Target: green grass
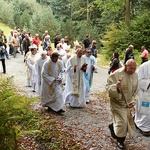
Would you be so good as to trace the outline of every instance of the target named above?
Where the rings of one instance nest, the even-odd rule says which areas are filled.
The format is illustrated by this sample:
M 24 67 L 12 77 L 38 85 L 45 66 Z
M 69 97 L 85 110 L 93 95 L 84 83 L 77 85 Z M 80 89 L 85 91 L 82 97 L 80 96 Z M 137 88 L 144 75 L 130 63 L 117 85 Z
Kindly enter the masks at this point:
M 10 32 L 11 28 L 10 28 L 6 25 L 2 23 L 0 23 L 0 29 L 4 31 L 5 36 L 8 37 L 8 35 Z
M 105 58 L 106 57 L 101 54 L 98 54 L 97 62 L 98 66 L 102 66 L 108 68 L 109 66 L 110 60 L 108 60 Z

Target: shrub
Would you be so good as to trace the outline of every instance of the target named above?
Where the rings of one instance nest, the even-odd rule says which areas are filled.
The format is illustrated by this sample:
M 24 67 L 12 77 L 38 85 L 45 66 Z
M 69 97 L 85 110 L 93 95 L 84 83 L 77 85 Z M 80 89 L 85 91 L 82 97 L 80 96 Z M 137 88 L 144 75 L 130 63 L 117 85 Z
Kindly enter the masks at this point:
M 32 117 L 32 113 L 29 111 L 28 110 L 29 105 L 33 99 L 28 99 L 27 97 L 19 95 L 15 93 L 14 88 L 12 81 L 12 78 L 7 78 L 0 76 L 0 116 L 0 149 L 7 150 L 12 149 L 16 149 L 17 145 L 16 144 L 16 134 L 18 129 L 18 122 L 24 120 L 28 119 Z

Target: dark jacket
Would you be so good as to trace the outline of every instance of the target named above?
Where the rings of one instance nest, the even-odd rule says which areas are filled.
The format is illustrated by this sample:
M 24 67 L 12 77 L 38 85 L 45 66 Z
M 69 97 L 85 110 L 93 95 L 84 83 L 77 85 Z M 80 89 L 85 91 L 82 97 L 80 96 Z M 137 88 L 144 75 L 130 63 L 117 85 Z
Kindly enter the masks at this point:
M 125 64 L 127 60 L 132 59 L 134 59 L 134 55 L 133 50 L 127 49 L 125 54 L 124 63 Z

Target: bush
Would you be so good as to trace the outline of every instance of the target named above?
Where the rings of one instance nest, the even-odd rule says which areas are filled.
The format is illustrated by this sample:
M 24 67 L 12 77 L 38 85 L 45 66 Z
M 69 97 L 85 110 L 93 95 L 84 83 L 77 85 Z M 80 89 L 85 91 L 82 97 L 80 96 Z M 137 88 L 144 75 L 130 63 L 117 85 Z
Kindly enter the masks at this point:
M 120 54 L 120 58 L 123 59 L 125 53 L 125 49 L 127 48 L 130 43 L 130 36 L 128 31 L 128 27 L 127 29 L 126 26 L 122 23 L 118 24 L 120 25 L 116 24 L 113 24 L 109 26 L 107 31 L 104 36 L 104 37 L 101 41 L 104 47 L 103 48 L 103 54 L 105 54 L 106 58 L 110 59 L 112 56 L 113 52 L 115 52 L 115 51 L 119 53 Z
M 12 149 L 16 149 L 17 146 L 16 141 L 16 134 L 18 129 L 18 122 L 28 119 L 32 117 L 32 113 L 28 111 L 29 104 L 34 100 L 32 99 L 29 100 L 27 97 L 19 95 L 15 93 L 14 88 L 12 81 L 12 78 L 5 78 L 1 76 L 0 77 L 0 117 L 0 149 L 7 150 Z
M 146 10 L 145 11 L 143 10 L 131 23 L 130 31 L 131 39 L 135 45 L 135 48 L 139 50 L 140 50 L 141 46 L 144 46 L 142 45 L 146 46 L 146 48 L 150 50 L 150 44 L 149 46 L 150 40 L 150 26 L 149 21 L 150 23 L 150 17 L 149 19 L 150 12 Z

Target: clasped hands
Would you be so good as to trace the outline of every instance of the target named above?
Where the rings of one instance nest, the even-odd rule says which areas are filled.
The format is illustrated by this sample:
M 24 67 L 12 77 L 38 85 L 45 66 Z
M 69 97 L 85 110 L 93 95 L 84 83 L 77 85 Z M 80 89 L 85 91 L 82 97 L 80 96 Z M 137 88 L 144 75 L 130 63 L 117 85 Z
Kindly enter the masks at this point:
M 81 67 L 80 69 L 84 72 L 86 72 L 87 66 L 87 64 L 85 62 Z M 78 66 L 79 65 L 74 65 L 74 72 L 76 72 L 76 70 Z
M 62 81 L 62 79 L 58 78 L 57 78 L 53 81 L 61 83 Z

